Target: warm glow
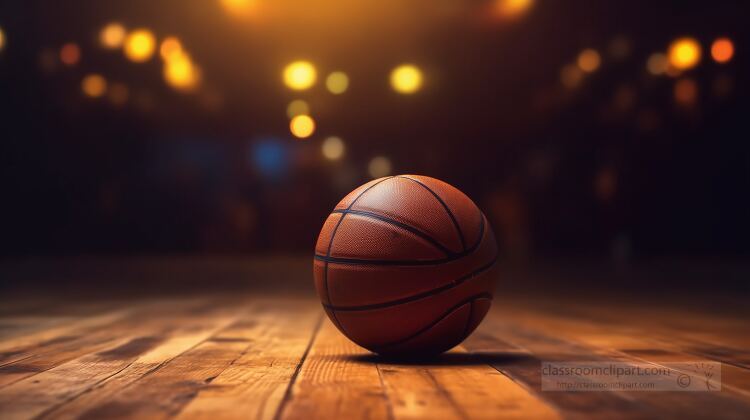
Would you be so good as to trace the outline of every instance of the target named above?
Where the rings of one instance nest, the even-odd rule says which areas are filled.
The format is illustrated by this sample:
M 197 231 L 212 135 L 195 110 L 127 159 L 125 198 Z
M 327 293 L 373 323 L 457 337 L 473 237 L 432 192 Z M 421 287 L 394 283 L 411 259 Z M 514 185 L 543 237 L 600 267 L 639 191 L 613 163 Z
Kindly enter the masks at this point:
M 601 63 L 601 59 L 600 55 L 596 50 L 592 49 L 584 49 L 579 55 L 577 61 L 579 68 L 585 72 L 589 73 L 593 72 L 598 69 Z
M 578 87 L 582 81 L 584 76 L 582 71 L 577 65 L 570 64 L 563 67 L 560 74 L 561 83 L 567 88 L 572 89 Z
M 0 28 L 0 50 L 1 52 L 4 48 L 5 44 L 5 36 L 3 31 L 1 27 Z
M 121 83 L 112 83 L 107 90 L 107 96 L 109 100 L 113 105 L 120 106 L 126 103 L 129 97 L 129 92 L 127 86 Z
M 299 115 L 307 115 L 310 113 L 310 109 L 308 103 L 303 100 L 298 99 L 290 102 L 287 107 L 287 115 L 290 119 L 295 117 Z
M 302 138 L 306 138 L 310 136 L 314 133 L 315 129 L 315 122 L 310 116 L 306 115 L 299 115 L 291 119 L 290 125 L 290 129 L 292 133 L 295 137 Z
M 124 46 L 124 53 L 129 59 L 135 62 L 144 62 L 150 59 L 154 53 L 156 45 L 156 41 L 152 32 L 146 29 L 138 29 L 128 34 Z
M 387 157 L 381 156 L 376 156 L 369 162 L 368 169 L 369 174 L 373 178 L 378 178 L 386 176 L 390 174 L 392 170 L 392 166 L 390 161 Z
M 419 90 L 423 83 L 423 76 L 421 70 L 413 65 L 406 64 L 396 67 L 391 73 L 390 78 L 390 82 L 394 90 L 403 94 L 411 94 Z
M 346 73 L 339 71 L 337 71 L 330 74 L 326 79 L 326 86 L 329 91 L 334 94 L 341 94 L 345 92 L 348 88 L 349 83 L 349 79 Z
M 692 79 L 688 78 L 684 78 L 677 81 L 674 86 L 674 98 L 677 103 L 684 106 L 691 106 L 697 101 L 698 91 L 697 83 Z
M 183 50 L 182 45 L 178 38 L 173 36 L 169 36 L 162 41 L 160 47 L 160 55 L 165 61 L 169 61 L 171 59 L 179 59 L 179 56 L 183 55 Z
M 333 136 L 325 139 L 322 144 L 321 149 L 322 153 L 326 159 L 333 160 L 337 160 L 341 158 L 344 154 L 345 148 L 344 144 L 341 138 Z
M 693 38 L 681 38 L 674 41 L 670 46 L 668 52 L 668 57 L 670 65 L 679 70 L 686 70 L 695 67 L 699 62 L 701 58 L 701 47 L 697 40 Z
M 533 2 L 532 0 L 496 0 L 496 9 L 499 14 L 504 17 L 514 17 L 520 15 L 528 10 L 531 6 Z
M 669 65 L 668 59 L 664 54 L 660 53 L 654 53 L 649 56 L 646 66 L 650 74 L 657 75 L 661 75 L 666 73 L 668 69 Z
M 317 74 L 316 70 L 312 63 L 305 61 L 295 61 L 285 67 L 283 74 L 284 83 L 290 88 L 294 90 L 306 90 L 313 86 L 316 82 Z
M 74 43 L 67 43 L 61 47 L 60 54 L 60 59 L 65 65 L 72 66 L 76 64 L 80 61 L 81 53 L 80 47 Z
M 124 41 L 126 34 L 126 30 L 122 24 L 112 22 L 114 23 L 110 23 L 103 28 L 100 33 L 100 42 L 103 47 L 109 49 L 115 49 L 121 47 Z
M 252 11 L 255 6 L 256 0 L 220 0 L 221 3 L 226 10 L 233 14 L 241 16 L 245 15 Z
M 82 90 L 85 95 L 93 98 L 97 98 L 102 96 L 106 91 L 107 87 L 107 83 L 103 76 L 96 74 L 89 74 L 83 78 L 81 86 Z
M 716 62 L 720 63 L 724 63 L 729 62 L 732 58 L 734 54 L 734 46 L 732 42 L 729 38 L 717 38 L 713 43 L 711 47 L 711 53 L 712 57 Z
M 191 90 L 197 86 L 200 80 L 200 73 L 188 55 L 181 53 L 171 56 L 165 64 L 164 69 L 164 77 L 166 82 L 171 86 L 180 90 Z

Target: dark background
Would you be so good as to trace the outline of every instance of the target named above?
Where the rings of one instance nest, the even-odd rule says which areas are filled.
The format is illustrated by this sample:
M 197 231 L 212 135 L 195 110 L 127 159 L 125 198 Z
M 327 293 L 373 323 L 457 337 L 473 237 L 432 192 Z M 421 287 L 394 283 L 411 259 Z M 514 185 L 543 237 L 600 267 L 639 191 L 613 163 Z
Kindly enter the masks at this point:
M 535 1 L 526 12 L 512 19 L 497 17 L 491 1 L 273 1 L 248 16 L 231 16 L 218 1 L 71 1 L 7 1 L 0 4 L 0 25 L 6 37 L 0 58 L 0 252 L 7 261 L 40 256 L 76 256 L 309 254 L 325 217 L 339 199 L 369 178 L 367 164 L 374 155 L 388 156 L 396 173 L 424 174 L 446 180 L 471 196 L 493 222 L 505 261 L 527 263 L 566 258 L 621 264 L 660 260 L 702 261 L 719 268 L 745 261 L 750 253 L 750 132 L 748 114 L 748 23 L 740 2 Z M 160 41 L 165 35 L 177 35 L 203 70 L 202 84 L 195 92 L 178 92 L 164 83 L 158 54 L 147 63 L 131 63 L 119 52 L 99 48 L 98 31 L 110 21 L 151 29 Z M 676 76 L 652 75 L 645 69 L 648 57 L 684 35 L 700 41 L 703 55 L 698 66 Z M 119 106 L 81 94 L 81 79 L 93 71 L 129 87 L 129 101 Z M 402 62 L 416 63 L 425 73 L 425 87 L 414 95 L 398 95 L 388 85 L 389 71 Z M 303 57 L 318 68 L 318 82 L 310 91 L 294 92 L 285 87 L 280 76 L 285 65 Z M 293 98 L 308 101 L 318 130 L 306 140 L 292 138 L 285 109 Z M 602 65 L 573 88 L 561 83 L 561 71 L 587 47 L 600 52 Z M 320 153 L 320 142 L 330 134 L 343 138 L 347 154 L 338 162 L 327 161 Z M 346 70 L 351 82 L 348 92 L 335 97 L 326 90 L 322 79 L 332 70 Z M 735 56 L 723 65 L 711 60 L 710 43 L 725 35 L 735 43 Z M 81 47 L 81 61 L 70 67 L 55 61 L 61 45 L 73 41 Z M 698 96 L 688 104 L 675 100 L 675 86 L 685 79 L 696 83 Z M 715 280 L 735 285 L 747 283 L 741 276 Z M 272 149 L 271 167 L 257 154 Z

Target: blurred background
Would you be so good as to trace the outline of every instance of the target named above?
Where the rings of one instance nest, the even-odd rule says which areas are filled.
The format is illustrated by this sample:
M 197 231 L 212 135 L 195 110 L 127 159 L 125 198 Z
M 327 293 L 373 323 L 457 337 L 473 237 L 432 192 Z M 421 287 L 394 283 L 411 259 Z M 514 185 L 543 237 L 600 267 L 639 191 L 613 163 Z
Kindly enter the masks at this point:
M 673 281 L 747 289 L 744 262 L 750 254 L 750 129 L 748 125 L 748 17 L 737 1 L 668 2 L 573 0 L 382 0 L 375 2 L 334 0 L 70 1 L 17 1 L 0 3 L 0 230 L 3 267 L 41 257 L 311 255 L 318 231 L 334 204 L 353 188 L 375 177 L 404 173 L 431 175 L 457 186 L 475 200 L 493 224 L 507 267 L 539 267 L 546 261 L 589 261 L 596 266 L 627 267 L 677 260 L 683 268 Z

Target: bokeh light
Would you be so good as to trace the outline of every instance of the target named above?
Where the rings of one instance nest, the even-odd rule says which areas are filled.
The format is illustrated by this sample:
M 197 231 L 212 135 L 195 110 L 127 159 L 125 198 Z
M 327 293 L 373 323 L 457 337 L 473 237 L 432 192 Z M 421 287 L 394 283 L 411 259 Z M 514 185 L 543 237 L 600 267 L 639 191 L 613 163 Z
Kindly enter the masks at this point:
M 317 72 L 313 64 L 308 61 L 295 61 L 286 66 L 283 73 L 283 79 L 286 86 L 294 90 L 307 90 L 315 84 L 317 77 Z
M 187 54 L 182 53 L 178 53 L 173 55 L 165 62 L 163 74 L 166 82 L 175 89 L 187 91 L 193 90 L 200 83 L 200 72 Z
M 253 144 L 250 151 L 251 153 L 250 160 L 256 170 L 262 175 L 271 178 L 276 178 L 284 175 L 289 165 L 289 153 L 284 143 L 276 139 L 264 139 Z
M 417 92 L 422 87 L 423 81 L 422 71 L 414 65 L 408 64 L 403 64 L 392 70 L 390 77 L 390 82 L 393 89 L 399 93 L 406 94 L 411 94 Z
M 343 140 L 340 137 L 332 136 L 325 139 L 321 146 L 321 150 L 323 155 L 326 159 L 333 160 L 338 160 L 344 155 L 345 147 Z
M 712 44 L 711 49 L 711 53 L 712 57 L 716 62 L 720 63 L 724 63 L 729 62 L 732 58 L 734 54 L 734 46 L 732 42 L 729 38 L 717 38 Z
M 378 178 L 390 175 L 392 171 L 392 165 L 390 159 L 384 156 L 376 156 L 370 160 L 368 167 L 368 171 L 369 175 L 373 178 Z
M 349 83 L 349 79 L 346 73 L 339 71 L 330 73 L 326 79 L 326 86 L 329 91 L 334 94 L 341 94 L 345 92 L 348 88 Z
M 601 63 L 601 59 L 600 55 L 596 50 L 592 49 L 584 49 L 579 55 L 577 59 L 577 63 L 580 69 L 585 72 L 590 73 L 596 71 L 599 67 Z
M 687 70 L 693 68 L 700 62 L 701 56 L 701 46 L 696 39 L 688 37 L 675 40 L 670 46 L 668 52 L 668 58 L 671 66 L 679 70 Z
M 183 54 L 183 48 L 181 43 L 178 38 L 173 36 L 169 36 L 164 39 L 161 43 L 159 52 L 163 60 L 167 61 L 171 59 L 179 59 L 179 56 Z
M 496 11 L 501 17 L 510 18 L 514 17 L 519 16 L 527 11 L 533 4 L 533 0 L 496 0 L 495 5 Z
M 308 115 L 310 112 L 310 108 L 307 102 L 301 99 L 297 99 L 290 102 L 287 107 L 286 112 L 289 119 L 293 118 L 299 115 Z
M 581 69 L 576 65 L 572 64 L 568 64 L 561 69 L 560 76 L 561 83 L 567 88 L 572 89 L 578 87 L 582 81 L 584 75 Z
M 648 72 L 654 75 L 661 75 L 666 73 L 669 66 L 669 62 L 665 54 L 661 53 L 654 53 L 649 56 L 646 65 Z
M 4 49 L 5 45 L 5 35 L 3 30 L 1 26 L 0 28 L 0 51 L 2 51 Z
M 127 101 L 129 97 L 129 91 L 126 85 L 119 82 L 115 82 L 110 85 L 107 89 L 107 98 L 112 104 L 116 106 L 120 106 L 124 105 Z
M 107 88 L 107 84 L 106 80 L 102 75 L 93 73 L 85 76 L 82 81 L 81 86 L 83 93 L 87 96 L 94 98 L 98 98 L 104 95 Z
M 73 43 L 66 43 L 61 47 L 60 52 L 60 59 L 63 64 L 70 66 L 76 65 L 80 60 L 81 56 L 81 52 L 80 48 L 77 44 Z
M 306 115 L 298 115 L 293 118 L 290 122 L 290 130 L 295 137 L 302 139 L 306 138 L 310 136 L 314 133 L 315 129 L 315 122 L 310 116 Z
M 127 58 L 135 62 L 144 62 L 150 59 L 154 54 L 156 43 L 155 37 L 152 32 L 146 29 L 137 29 L 128 34 L 124 44 L 124 52 Z
M 674 99 L 677 104 L 688 107 L 693 105 L 696 103 L 698 94 L 698 87 L 696 81 L 690 78 L 682 78 L 677 81 L 674 86 Z
M 124 41 L 126 34 L 126 28 L 121 24 L 116 22 L 112 22 L 103 27 L 100 32 L 99 39 L 101 46 L 108 49 L 113 49 L 120 48 Z
M 239 16 L 244 16 L 248 14 L 253 10 L 256 5 L 256 0 L 220 0 L 222 5 L 226 10 L 234 15 Z

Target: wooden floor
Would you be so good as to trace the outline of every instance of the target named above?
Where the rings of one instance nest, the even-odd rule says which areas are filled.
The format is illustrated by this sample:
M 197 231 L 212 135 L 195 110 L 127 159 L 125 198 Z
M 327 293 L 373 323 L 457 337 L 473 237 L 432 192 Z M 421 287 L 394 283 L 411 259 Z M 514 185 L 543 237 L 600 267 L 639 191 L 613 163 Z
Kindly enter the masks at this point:
M 435 360 L 404 362 L 382 360 L 346 340 L 330 323 L 313 297 L 290 297 L 254 293 L 180 298 L 143 298 L 115 301 L 3 300 L 0 312 L 0 419 L 57 418 L 111 419 L 116 418 L 256 418 L 277 419 L 534 418 L 750 418 L 750 329 L 745 316 L 632 305 L 549 303 L 514 298 L 496 299 L 489 317 L 463 345 Z M 699 358 L 722 362 L 722 392 L 542 392 L 540 388 L 540 361 L 562 360 L 677 361 Z

